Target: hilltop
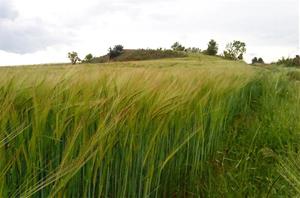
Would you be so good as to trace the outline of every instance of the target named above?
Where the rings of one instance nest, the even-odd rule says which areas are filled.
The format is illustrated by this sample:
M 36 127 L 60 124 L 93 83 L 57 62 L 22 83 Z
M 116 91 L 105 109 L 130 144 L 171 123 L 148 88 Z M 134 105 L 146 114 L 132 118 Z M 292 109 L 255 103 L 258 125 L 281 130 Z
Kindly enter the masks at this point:
M 130 61 L 149 60 L 157 59 L 170 58 L 175 58 L 186 57 L 187 55 L 186 53 L 170 50 L 163 50 L 157 49 L 159 50 L 147 49 L 124 49 L 120 55 L 116 57 L 113 58 L 109 58 L 109 55 L 99 56 L 101 57 L 96 57 L 92 59 L 91 63 L 101 63 L 115 61 Z

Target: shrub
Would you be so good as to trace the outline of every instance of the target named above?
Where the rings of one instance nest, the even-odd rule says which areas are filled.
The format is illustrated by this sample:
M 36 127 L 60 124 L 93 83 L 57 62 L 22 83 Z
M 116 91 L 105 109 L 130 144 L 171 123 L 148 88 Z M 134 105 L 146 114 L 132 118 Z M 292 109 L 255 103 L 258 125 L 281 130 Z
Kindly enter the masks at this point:
M 205 51 L 207 55 L 210 55 L 215 56 L 217 54 L 218 50 L 218 46 L 216 42 L 217 41 L 214 41 L 213 39 L 209 41 L 211 42 L 208 43 L 208 47 L 206 51 Z
M 300 65 L 300 59 L 299 55 L 295 55 L 297 56 L 294 58 L 285 58 L 283 57 L 277 61 L 277 65 L 282 65 L 286 67 L 299 67 Z
M 111 48 L 109 48 L 109 54 L 108 52 L 109 59 L 112 59 L 117 57 L 123 53 L 124 49 L 125 48 L 121 45 L 115 45 L 113 49 Z
M 185 49 L 186 48 L 179 43 L 180 42 L 176 42 L 171 46 L 172 50 L 177 51 L 184 51 Z
M 243 59 L 243 55 L 246 51 L 246 44 L 244 42 L 238 41 L 234 41 L 228 44 L 227 44 L 226 48 L 224 52 L 224 56 L 226 59 L 237 60 L 241 60 Z
M 261 58 L 259 58 L 258 61 L 258 63 L 263 64 L 264 64 L 264 60 Z
M 254 57 L 252 60 L 252 64 L 264 64 L 264 60 L 260 57 L 261 58 Z
M 293 59 L 294 65 L 299 66 L 300 66 L 300 56 L 299 55 L 295 55 L 297 56 Z
M 191 53 L 200 53 L 203 51 L 199 48 L 195 47 L 189 47 L 188 49 L 187 47 L 185 51 Z
M 83 62 L 87 63 L 91 63 L 93 59 L 93 55 L 92 54 L 88 54 L 88 56 L 87 54 Z
M 256 64 L 258 61 L 257 57 L 254 57 L 252 60 L 252 64 Z
M 74 65 L 79 61 L 81 61 L 79 57 L 78 58 L 78 53 L 73 51 L 74 52 L 69 52 L 68 55 L 68 57 L 73 65 Z

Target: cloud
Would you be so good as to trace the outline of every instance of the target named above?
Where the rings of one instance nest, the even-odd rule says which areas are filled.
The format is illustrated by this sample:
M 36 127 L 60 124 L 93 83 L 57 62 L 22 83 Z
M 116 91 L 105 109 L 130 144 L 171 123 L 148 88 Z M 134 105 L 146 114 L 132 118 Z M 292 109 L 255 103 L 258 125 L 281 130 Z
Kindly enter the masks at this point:
M 19 54 L 32 53 L 46 48 L 52 45 L 61 44 L 66 44 L 71 42 L 73 34 L 67 29 L 58 28 L 57 26 L 49 24 L 43 20 L 37 17 L 30 18 L 22 17 L 20 16 L 19 12 L 15 10 L 11 1 L 7 0 L 0 0 L 0 50 L 8 52 L 19 53 Z M 34 10 L 31 11 L 34 12 Z
M 56 53 L 66 54 L 68 50 L 75 50 L 82 54 L 93 52 L 97 55 L 107 52 L 109 46 L 120 43 L 129 48 L 168 47 L 177 40 L 188 46 L 205 48 L 209 39 L 216 39 L 220 45 L 220 51 L 224 48 L 225 44 L 235 39 L 247 42 L 249 55 L 257 54 L 261 56 L 276 59 L 282 48 L 282 55 L 288 54 L 298 47 L 299 33 L 299 17 L 298 0 L 177 0 L 90 0 L 86 1 L 80 0 L 0 0 L 0 50 L 20 54 L 26 54 L 26 63 L 29 59 L 28 54 L 43 55 L 44 61 L 50 61 L 42 51 L 47 51 L 50 57 L 63 57 Z M 64 61 L 65 59 L 56 60 L 52 61 Z M 64 51 L 61 46 L 65 46 Z
M 230 0 L 221 1 L 213 0 L 202 5 L 197 3 L 196 1 L 190 1 L 189 7 L 183 2 L 179 2 L 172 6 L 162 6 L 158 9 L 150 9 L 147 13 L 152 20 L 151 28 L 172 32 L 185 32 L 188 34 L 192 32 L 197 33 L 210 32 L 211 35 L 219 34 L 226 38 L 229 34 L 233 37 L 248 38 L 252 38 L 256 44 L 265 45 L 291 45 L 298 46 L 299 18 L 298 0 L 289 0 L 285 1 L 281 0 L 276 0 L 272 2 L 267 0 L 266 1 L 246 0 L 242 1 Z
M 22 54 L 35 52 L 39 50 L 46 49 L 46 47 L 57 44 L 62 44 L 70 42 L 72 38 L 68 38 L 66 34 L 59 30 L 55 30 L 51 28 L 47 28 L 43 22 L 37 19 L 35 20 L 13 20 L 15 21 L 8 20 L 4 21 L 0 21 L 0 50 Z
M 0 0 L 0 20 L 7 19 L 15 19 L 13 18 L 17 17 L 17 13 L 13 8 L 10 1 L 8 0 Z

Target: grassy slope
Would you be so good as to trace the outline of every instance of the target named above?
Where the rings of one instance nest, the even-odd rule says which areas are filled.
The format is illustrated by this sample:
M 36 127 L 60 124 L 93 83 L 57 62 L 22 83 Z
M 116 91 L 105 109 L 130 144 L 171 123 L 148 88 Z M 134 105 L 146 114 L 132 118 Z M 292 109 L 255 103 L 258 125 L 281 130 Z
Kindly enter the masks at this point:
M 6 68 L 0 69 L 0 193 L 1 197 L 29 196 L 40 197 L 46 196 L 81 197 L 162 197 L 189 197 L 198 196 L 209 197 L 232 196 L 245 197 L 270 196 L 275 197 L 296 195 L 288 182 L 281 176 L 276 163 L 288 153 L 298 149 L 300 122 L 299 123 L 300 94 L 298 81 L 289 79 L 284 71 L 272 71 L 248 66 L 242 62 L 233 62 L 201 55 L 177 59 L 71 66 L 57 66 Z
M 187 57 L 186 53 L 170 50 L 163 50 L 143 49 L 124 49 L 122 53 L 118 56 L 109 61 L 109 55 L 105 55 L 100 57 L 95 57 L 92 61 L 92 63 L 101 63 L 119 61 L 117 62 L 124 61 L 130 61 L 147 60 L 151 60 L 167 58 L 178 58 Z

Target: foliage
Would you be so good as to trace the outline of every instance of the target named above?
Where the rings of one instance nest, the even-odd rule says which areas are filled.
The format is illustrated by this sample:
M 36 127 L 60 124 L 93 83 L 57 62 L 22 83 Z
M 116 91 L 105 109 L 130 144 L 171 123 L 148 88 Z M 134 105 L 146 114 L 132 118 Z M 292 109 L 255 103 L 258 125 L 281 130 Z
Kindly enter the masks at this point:
M 211 55 L 213 56 L 217 55 L 218 51 L 218 46 L 216 42 L 217 41 L 211 40 L 210 40 L 208 44 L 208 46 L 205 52 L 207 55 Z
M 283 65 L 287 67 L 299 67 L 300 65 L 300 56 L 298 55 L 297 54 L 295 58 L 286 58 L 282 57 L 281 59 L 277 61 L 277 65 Z
M 226 48 L 224 52 L 224 56 L 226 59 L 235 60 L 241 60 L 243 59 L 243 55 L 246 51 L 246 44 L 244 42 L 238 41 L 234 41 L 228 44 L 227 44 Z
M 78 53 L 73 51 L 74 52 L 69 52 L 68 55 L 68 57 L 73 65 L 74 65 L 79 61 L 81 61 L 79 57 L 78 58 Z
M 125 48 L 121 45 L 115 45 L 114 48 L 109 48 L 109 54 L 108 52 L 109 59 L 111 59 L 115 58 L 119 56 L 123 53 L 124 49 Z
M 258 60 L 258 63 L 263 64 L 264 64 L 264 60 L 260 57 Z
M 256 64 L 258 61 L 257 57 L 254 57 L 252 60 L 252 64 Z
M 254 57 L 252 60 L 252 64 L 264 64 L 264 60 L 260 57 L 261 58 Z
M 175 42 L 171 47 L 172 50 L 177 51 L 184 51 L 185 49 L 186 48 L 179 43 L 180 42 Z
M 84 60 L 82 61 L 85 63 L 91 63 L 93 59 L 94 58 L 92 54 L 87 54 Z
M 190 48 L 186 48 L 185 51 L 189 53 L 200 53 L 203 51 L 199 48 L 195 47 L 188 47 Z

